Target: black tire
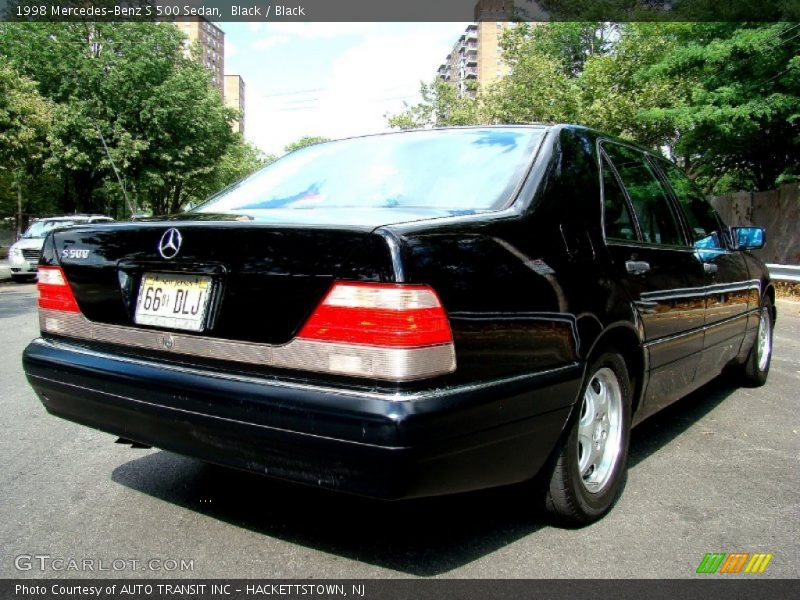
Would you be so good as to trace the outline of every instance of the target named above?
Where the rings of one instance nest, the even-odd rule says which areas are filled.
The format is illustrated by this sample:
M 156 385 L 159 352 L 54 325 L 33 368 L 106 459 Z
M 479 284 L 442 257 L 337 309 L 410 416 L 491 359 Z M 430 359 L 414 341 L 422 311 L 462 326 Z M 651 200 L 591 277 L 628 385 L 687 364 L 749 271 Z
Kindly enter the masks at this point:
M 771 362 L 773 333 L 774 328 L 773 309 L 771 302 L 767 298 L 761 304 L 759 327 L 751 350 L 741 372 L 743 384 L 749 387 L 759 387 L 765 384 L 768 376 Z M 764 326 L 767 344 L 763 347 L 759 342 Z M 767 351 L 766 358 L 762 360 L 763 350 Z
M 632 390 L 626 364 L 617 352 L 607 351 L 591 361 L 587 368 L 580 396 L 574 412 L 550 463 L 549 477 L 546 484 L 545 509 L 560 524 L 574 527 L 587 525 L 600 519 L 609 511 L 621 493 L 627 477 L 627 465 L 630 434 Z M 606 474 L 602 483 L 593 484 L 590 480 L 593 474 L 585 476 L 579 470 L 579 460 L 584 451 L 579 443 L 581 423 L 594 423 L 594 419 L 586 419 L 586 392 L 589 385 L 598 383 L 595 376 L 602 372 L 607 378 L 606 369 L 610 369 L 617 378 L 620 396 L 619 403 L 619 444 L 615 460 L 608 462 L 611 466 L 604 470 Z
M 24 275 L 12 274 L 11 279 L 16 283 L 25 283 L 34 281 L 36 275 Z

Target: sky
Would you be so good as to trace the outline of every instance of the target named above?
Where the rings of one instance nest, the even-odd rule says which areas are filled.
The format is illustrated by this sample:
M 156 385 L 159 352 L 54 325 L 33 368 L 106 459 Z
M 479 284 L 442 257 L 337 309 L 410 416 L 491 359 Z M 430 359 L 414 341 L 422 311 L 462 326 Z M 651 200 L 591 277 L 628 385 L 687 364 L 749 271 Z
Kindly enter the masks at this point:
M 418 101 L 420 81 L 430 82 L 467 23 L 227 23 L 220 24 L 225 32 L 225 73 L 242 75 L 245 82 L 245 137 L 266 153 L 282 154 L 285 145 L 304 136 L 320 136 L 338 138 L 387 130 L 385 114 L 402 111 L 404 101 L 412 104 Z

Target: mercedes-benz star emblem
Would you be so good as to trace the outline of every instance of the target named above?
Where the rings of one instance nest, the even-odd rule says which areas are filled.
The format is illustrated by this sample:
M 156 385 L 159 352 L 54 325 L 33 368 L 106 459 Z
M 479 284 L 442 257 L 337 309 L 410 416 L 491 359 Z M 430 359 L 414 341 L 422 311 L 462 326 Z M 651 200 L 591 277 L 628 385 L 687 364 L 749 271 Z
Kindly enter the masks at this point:
M 168 259 L 174 258 L 179 252 L 182 242 L 182 237 L 178 229 L 174 228 L 170 228 L 161 237 L 158 247 L 159 252 L 163 258 Z

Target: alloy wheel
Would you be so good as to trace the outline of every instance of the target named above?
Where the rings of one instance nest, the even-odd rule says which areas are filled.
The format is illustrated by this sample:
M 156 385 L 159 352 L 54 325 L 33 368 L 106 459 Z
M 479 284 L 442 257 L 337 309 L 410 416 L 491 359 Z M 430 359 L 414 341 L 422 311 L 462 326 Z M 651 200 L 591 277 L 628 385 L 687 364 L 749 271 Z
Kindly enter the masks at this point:
M 578 469 L 582 483 L 590 493 L 600 493 L 608 483 L 620 457 L 622 442 L 622 389 L 616 373 L 607 366 L 597 370 L 591 377 L 584 393 L 578 427 Z
M 765 371 L 769 363 L 772 349 L 772 330 L 770 326 L 770 321 L 768 313 L 768 308 L 764 307 L 761 312 L 758 333 L 756 350 L 757 352 L 757 363 L 759 371 Z

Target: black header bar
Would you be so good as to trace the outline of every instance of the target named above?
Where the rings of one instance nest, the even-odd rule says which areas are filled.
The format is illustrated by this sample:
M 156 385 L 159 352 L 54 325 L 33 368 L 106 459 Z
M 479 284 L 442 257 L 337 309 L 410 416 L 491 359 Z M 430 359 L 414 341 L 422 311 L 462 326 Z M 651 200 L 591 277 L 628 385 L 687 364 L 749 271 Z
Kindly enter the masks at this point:
M 249 22 L 288 21 L 305 22 L 453 22 L 476 21 L 716 21 L 800 21 L 800 0 L 474 0 L 0 0 L 0 20 L 13 21 L 182 21 L 200 18 L 218 22 Z
M 503 600 L 580 598 L 584 600 L 632 599 L 665 600 L 724 600 L 758 598 L 788 598 L 800 596 L 800 580 L 781 580 L 709 576 L 697 579 L 667 580 L 479 580 L 353 580 L 198 580 L 176 579 L 134 580 L 88 579 L 0 580 L 0 598 L 10 598 L 46 600 L 174 600 L 180 598 L 190 598 L 198 600 L 277 600 L 338 600 L 345 598 L 352 600 L 462 600 L 466 599 Z

